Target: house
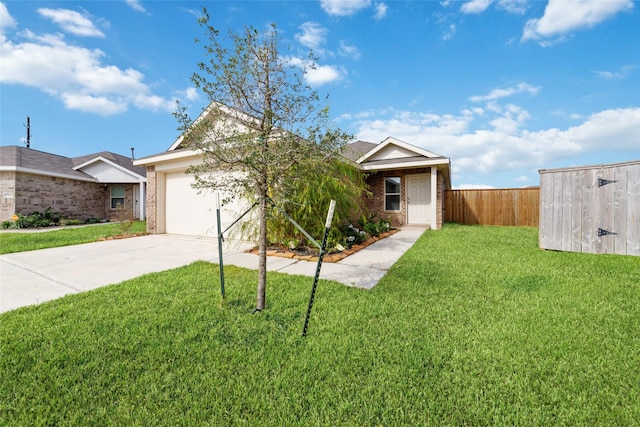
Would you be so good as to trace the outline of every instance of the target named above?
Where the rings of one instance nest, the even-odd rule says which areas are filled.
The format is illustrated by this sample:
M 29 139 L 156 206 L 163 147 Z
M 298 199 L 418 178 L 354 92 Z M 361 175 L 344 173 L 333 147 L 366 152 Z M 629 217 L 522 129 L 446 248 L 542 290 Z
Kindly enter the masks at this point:
M 369 208 L 383 218 L 389 218 L 393 226 L 414 225 L 429 225 L 434 229 L 441 228 L 443 221 L 443 202 L 444 190 L 450 187 L 450 159 L 393 138 L 387 138 L 379 144 L 358 141 L 351 144 L 343 154 L 367 175 L 367 181 L 373 194 L 367 201 Z M 155 234 L 165 233 L 204 236 L 216 236 L 216 210 L 226 195 L 211 190 L 194 188 L 194 177 L 185 173 L 188 167 L 202 161 L 203 153 L 182 146 L 183 138 L 179 137 L 165 152 L 135 160 L 133 164 L 147 167 L 147 232 Z M 236 200 L 220 208 L 222 228 L 226 228 L 247 209 L 244 201 Z M 208 106 L 196 121 L 206 119 L 212 106 Z
M 130 210 L 135 219 L 145 219 L 145 200 L 146 168 L 134 166 L 132 159 L 115 153 L 105 151 L 94 154 L 71 158 L 18 146 L 1 146 L 0 151 L 0 221 L 7 221 L 16 213 L 29 214 L 36 211 L 42 212 L 49 207 L 54 211 L 61 212 L 67 218 L 85 220 L 90 218 L 109 219 L 113 217 L 118 204 L 122 204 Z
M 444 191 L 451 188 L 450 167 L 450 158 L 425 150 L 392 137 L 388 137 L 379 144 L 362 141 L 357 141 L 349 145 L 344 155 L 355 163 L 367 176 L 366 181 L 372 194 L 366 200 L 369 210 L 383 218 L 390 219 L 392 226 L 417 225 L 428 225 L 433 229 L 440 229 L 443 223 Z

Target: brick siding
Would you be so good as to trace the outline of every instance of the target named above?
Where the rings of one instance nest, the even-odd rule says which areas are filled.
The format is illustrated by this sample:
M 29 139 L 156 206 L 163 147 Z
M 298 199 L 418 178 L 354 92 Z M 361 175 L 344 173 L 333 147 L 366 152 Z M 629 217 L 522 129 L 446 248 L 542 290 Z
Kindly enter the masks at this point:
M 156 234 L 157 230 L 157 174 L 155 170 L 155 165 L 147 166 L 147 171 L 146 178 L 147 176 L 146 193 L 146 210 L 147 232 L 151 234 Z
M 0 204 L 0 220 L 4 221 L 10 219 L 15 212 L 27 215 L 37 211 L 41 212 L 50 207 L 53 211 L 62 213 L 65 218 L 84 220 L 91 218 L 110 219 L 115 218 L 115 211 L 110 208 L 110 185 L 99 183 L 82 181 L 65 178 L 38 175 L 19 172 L 2 172 L 0 176 L 2 196 Z M 125 207 L 133 207 L 134 184 L 117 184 L 125 186 Z M 12 193 L 13 199 L 3 197 Z
M 381 218 L 389 220 L 394 228 L 406 225 L 406 176 L 414 174 L 431 173 L 431 168 L 415 168 L 414 169 L 387 171 L 382 171 L 371 174 L 367 178 L 367 183 L 372 194 L 371 196 L 365 198 L 367 209 Z M 384 182 L 387 177 L 400 177 L 401 181 L 401 190 L 400 211 L 384 211 Z M 444 177 L 442 173 L 438 171 L 437 178 L 438 179 L 436 200 L 437 206 L 436 228 L 441 228 L 443 221 Z

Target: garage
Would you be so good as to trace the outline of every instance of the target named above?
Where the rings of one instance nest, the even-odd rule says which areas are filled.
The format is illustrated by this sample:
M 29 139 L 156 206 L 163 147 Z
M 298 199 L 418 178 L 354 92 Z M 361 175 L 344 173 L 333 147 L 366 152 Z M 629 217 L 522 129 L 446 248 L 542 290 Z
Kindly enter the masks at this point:
M 164 174 L 165 200 L 171 203 L 164 203 L 164 229 L 167 234 L 176 234 L 213 237 L 217 236 L 216 215 L 216 210 L 219 198 L 221 202 L 224 197 L 223 193 L 213 191 L 209 189 L 198 190 L 192 187 L 194 177 L 182 172 L 172 172 Z M 227 227 L 246 210 L 246 203 L 237 200 L 232 203 L 221 208 L 221 221 L 223 229 Z

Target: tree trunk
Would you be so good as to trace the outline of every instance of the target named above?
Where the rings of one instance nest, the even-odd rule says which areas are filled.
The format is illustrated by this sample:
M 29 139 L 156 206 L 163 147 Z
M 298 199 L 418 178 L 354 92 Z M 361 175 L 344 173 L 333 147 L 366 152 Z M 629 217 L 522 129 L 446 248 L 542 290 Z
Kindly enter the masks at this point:
M 265 191 L 265 194 L 260 194 L 259 227 L 259 256 L 258 277 L 257 300 L 256 310 L 263 311 L 265 306 L 267 264 L 266 256 L 267 248 L 267 195 Z

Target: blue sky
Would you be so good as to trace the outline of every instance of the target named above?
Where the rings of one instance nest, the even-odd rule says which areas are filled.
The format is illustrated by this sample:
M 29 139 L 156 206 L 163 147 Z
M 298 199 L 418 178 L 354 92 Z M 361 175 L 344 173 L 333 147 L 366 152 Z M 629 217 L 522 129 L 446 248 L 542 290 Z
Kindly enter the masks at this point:
M 309 48 L 319 57 L 316 70 L 304 77 L 321 94 L 329 94 L 330 112 L 337 125 L 362 140 L 379 143 L 389 135 L 451 158 L 454 188 L 531 186 L 539 183 L 538 169 L 640 160 L 640 5 L 630 0 L 607 0 L 335 1 L 115 1 L 7 1 L 0 3 L 0 145 L 22 145 L 26 135 L 26 117 L 31 117 L 31 148 L 67 156 L 78 156 L 106 150 L 128 155 L 133 146 L 137 158 L 165 151 L 179 134 L 172 113 L 179 98 L 196 116 L 208 101 L 191 86 L 190 78 L 205 52 L 193 39 L 204 35 L 196 20 L 205 4 L 215 26 L 222 31 L 241 30 L 246 23 L 262 30 L 275 23 L 291 58 L 305 58 Z

